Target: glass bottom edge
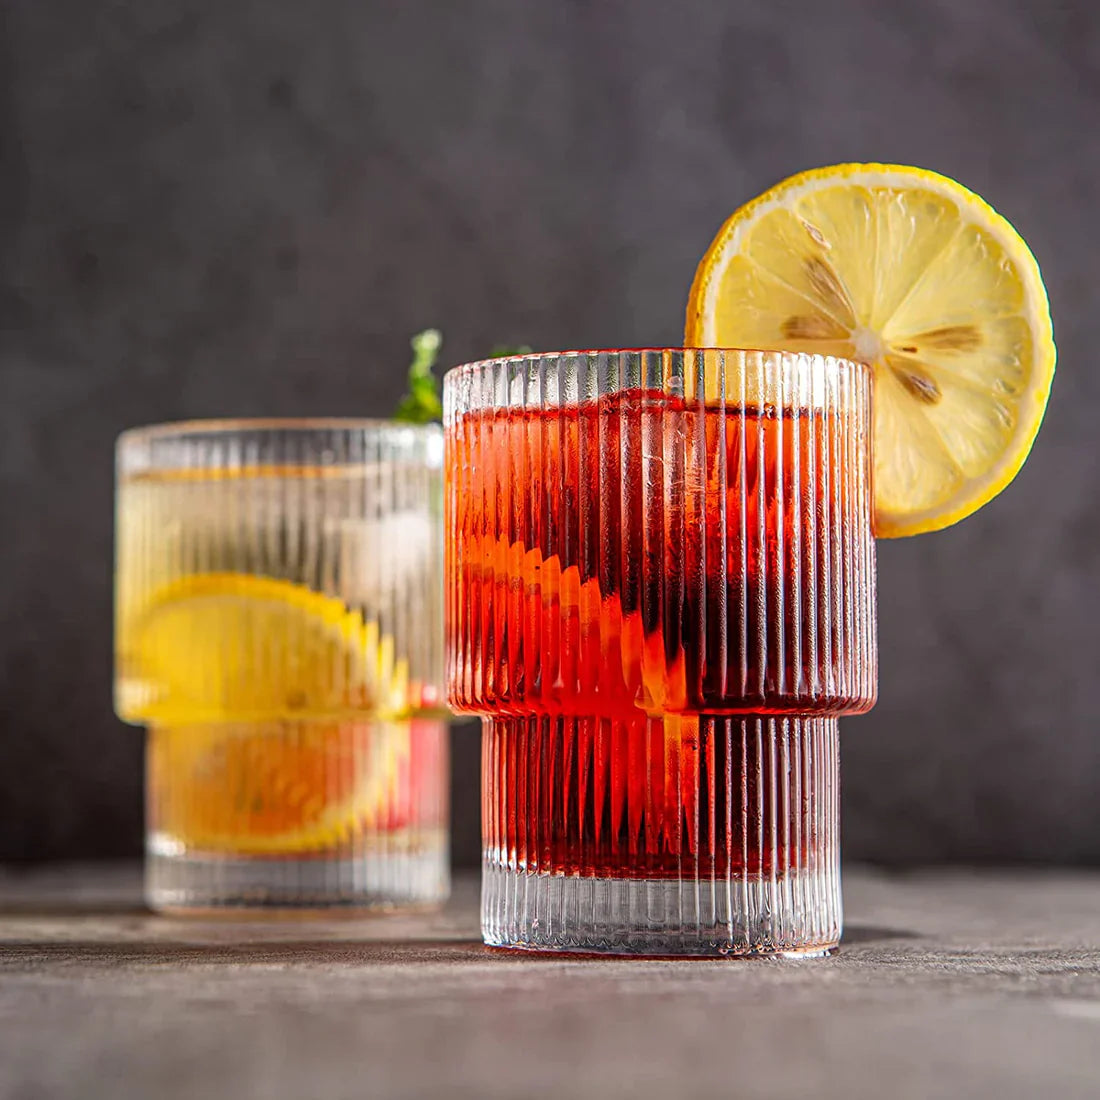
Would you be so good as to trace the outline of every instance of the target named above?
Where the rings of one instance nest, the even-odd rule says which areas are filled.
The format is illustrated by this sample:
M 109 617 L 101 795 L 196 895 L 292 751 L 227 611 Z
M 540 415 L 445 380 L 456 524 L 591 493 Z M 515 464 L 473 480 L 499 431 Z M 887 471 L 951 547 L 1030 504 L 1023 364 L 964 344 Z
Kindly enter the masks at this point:
M 520 871 L 485 862 L 482 883 L 482 933 L 486 945 L 524 951 L 619 956 L 741 958 L 812 958 L 830 955 L 838 948 L 842 923 L 839 875 L 834 869 L 793 871 L 781 878 L 739 878 L 720 882 L 659 879 L 592 878 Z
M 412 853 L 266 859 L 215 856 L 196 854 L 179 855 L 147 854 L 145 870 L 145 899 L 148 906 L 156 911 L 181 915 L 306 915 L 330 915 L 432 908 L 446 902 L 450 889 L 448 845 L 441 842 L 438 848 Z

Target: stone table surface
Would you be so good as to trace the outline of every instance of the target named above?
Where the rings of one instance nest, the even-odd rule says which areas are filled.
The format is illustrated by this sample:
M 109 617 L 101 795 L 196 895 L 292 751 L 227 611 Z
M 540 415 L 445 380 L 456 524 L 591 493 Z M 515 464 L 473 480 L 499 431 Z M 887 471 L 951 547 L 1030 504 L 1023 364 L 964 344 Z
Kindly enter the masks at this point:
M 511 954 L 485 949 L 478 940 L 476 878 L 459 878 L 449 907 L 436 914 L 357 920 L 200 921 L 157 917 L 142 909 L 137 868 L 81 866 L 32 871 L 0 870 L 0 1097 L 288 1097 L 724 1097 L 901 1098 L 905 1097 L 1100 1097 L 1100 874 L 1047 871 L 883 873 L 850 869 L 845 876 L 847 931 L 841 952 L 826 960 L 780 961 L 592 959 Z

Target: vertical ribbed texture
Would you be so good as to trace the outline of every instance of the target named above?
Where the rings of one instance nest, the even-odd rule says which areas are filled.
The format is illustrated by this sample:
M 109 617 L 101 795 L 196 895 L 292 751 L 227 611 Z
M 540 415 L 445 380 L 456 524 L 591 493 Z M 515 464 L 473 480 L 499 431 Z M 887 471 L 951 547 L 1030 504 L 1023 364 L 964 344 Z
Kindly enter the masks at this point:
M 125 433 L 118 444 L 116 611 L 116 706 L 122 719 L 147 726 L 148 900 L 157 907 L 398 905 L 438 900 L 447 893 L 447 733 L 436 713 L 442 700 L 442 440 L 438 429 L 377 422 L 242 421 L 173 425 Z
M 484 716 L 484 933 L 490 943 L 579 949 L 698 953 L 818 950 L 837 942 L 839 917 L 835 716 L 869 709 L 875 694 L 874 546 L 871 531 L 871 380 L 867 367 L 838 360 L 780 353 L 643 351 L 536 356 L 468 365 L 448 374 L 445 389 L 447 496 L 447 679 L 451 705 Z
M 840 934 L 837 738 L 836 718 L 691 718 L 691 741 L 672 742 L 660 718 L 619 726 L 627 751 L 647 760 L 647 778 L 629 787 L 617 805 L 602 780 L 597 739 L 586 736 L 587 718 L 486 719 L 483 737 L 484 807 L 483 930 L 486 942 L 497 945 L 669 954 L 750 953 L 817 951 L 834 946 Z

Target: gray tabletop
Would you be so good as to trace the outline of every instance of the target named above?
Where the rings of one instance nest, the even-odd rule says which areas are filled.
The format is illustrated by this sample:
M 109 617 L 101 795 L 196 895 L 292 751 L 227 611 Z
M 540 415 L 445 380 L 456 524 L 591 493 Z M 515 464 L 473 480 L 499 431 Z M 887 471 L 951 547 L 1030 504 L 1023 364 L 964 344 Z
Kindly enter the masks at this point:
M 1100 875 L 1053 872 L 883 874 L 851 869 L 845 879 L 847 930 L 842 952 L 827 960 L 769 962 L 605 960 L 509 954 L 487 950 L 477 940 L 476 879 L 459 879 L 450 906 L 437 914 L 338 921 L 188 921 L 155 917 L 141 908 L 138 869 L 77 867 L 34 872 L 0 871 L 0 1096 L 318 1097 L 657 1096 L 815 1097 L 1097 1097 L 1100 1087 Z

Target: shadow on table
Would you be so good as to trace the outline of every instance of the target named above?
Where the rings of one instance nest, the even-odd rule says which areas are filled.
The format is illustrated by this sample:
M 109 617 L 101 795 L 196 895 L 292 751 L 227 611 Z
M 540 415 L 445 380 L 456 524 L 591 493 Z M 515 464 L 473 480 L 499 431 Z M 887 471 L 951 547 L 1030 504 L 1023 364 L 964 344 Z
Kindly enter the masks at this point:
M 478 939 L 408 939 L 397 940 L 342 940 L 308 939 L 274 942 L 199 943 L 176 939 L 129 941 L 50 941 L 13 939 L 0 942 L 0 959 L 14 957 L 24 965 L 58 962 L 90 966 L 147 966 L 151 964 L 247 968 L 322 965 L 390 965 L 435 964 L 488 958 L 490 953 Z
M 364 929 L 361 937 L 349 926 L 312 937 L 308 933 L 291 938 L 268 938 L 270 926 L 251 924 L 165 922 L 139 909 L 128 915 L 145 918 L 131 925 L 131 937 L 32 939 L 26 935 L 0 936 L 0 958 L 16 956 L 24 963 L 59 961 L 86 965 L 145 966 L 154 963 L 212 966 L 253 967 L 331 965 L 423 965 L 476 961 L 525 966 L 573 961 L 588 963 L 632 961 L 630 956 L 601 957 L 567 952 L 519 952 L 485 946 L 480 940 L 460 933 L 449 936 L 432 929 L 379 938 L 377 929 Z M 902 929 L 856 924 L 846 928 L 840 948 L 871 946 L 891 941 L 921 939 L 918 934 Z M 113 909 L 106 917 L 124 915 Z
M 920 934 L 907 930 L 866 924 L 854 923 L 845 926 L 841 940 L 841 948 L 853 946 L 859 946 L 895 940 L 917 940 L 922 938 Z
M 127 918 L 152 916 L 152 912 L 141 903 L 123 904 L 116 902 L 91 900 L 87 902 L 69 900 L 52 902 L 39 899 L 7 899 L 0 902 L 0 919 L 9 918 L 54 920 L 70 918 L 110 917 Z

